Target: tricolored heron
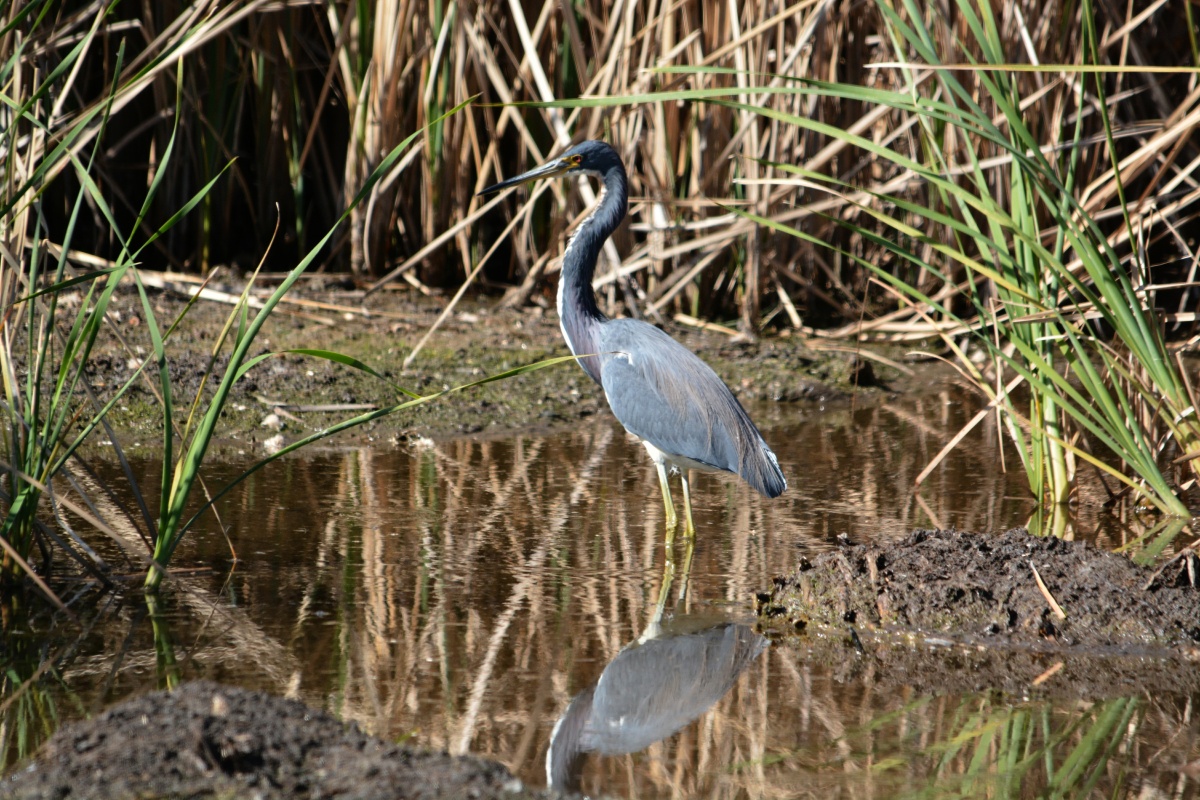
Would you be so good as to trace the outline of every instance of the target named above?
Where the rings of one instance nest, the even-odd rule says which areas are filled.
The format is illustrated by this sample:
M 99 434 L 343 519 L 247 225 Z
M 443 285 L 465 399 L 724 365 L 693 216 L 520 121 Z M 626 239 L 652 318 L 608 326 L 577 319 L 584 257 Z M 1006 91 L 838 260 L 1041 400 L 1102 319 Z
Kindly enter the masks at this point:
M 786 489 L 787 483 L 776 457 L 738 400 L 710 367 L 691 351 L 651 324 L 636 319 L 610 319 L 600 311 L 591 284 L 600 249 L 627 213 L 628 181 L 623 163 L 614 148 L 600 141 L 584 141 L 545 164 L 480 191 L 484 195 L 513 185 L 553 176 L 585 174 L 602 180 L 601 198 L 569 240 L 563 258 L 556 303 L 563 337 L 586 374 L 601 385 L 614 415 L 628 431 L 640 439 L 656 465 L 665 507 L 668 543 L 678 525 L 667 476 L 676 470 L 681 474 L 687 537 L 694 536 L 688 469 L 736 473 L 761 494 L 773 499 Z

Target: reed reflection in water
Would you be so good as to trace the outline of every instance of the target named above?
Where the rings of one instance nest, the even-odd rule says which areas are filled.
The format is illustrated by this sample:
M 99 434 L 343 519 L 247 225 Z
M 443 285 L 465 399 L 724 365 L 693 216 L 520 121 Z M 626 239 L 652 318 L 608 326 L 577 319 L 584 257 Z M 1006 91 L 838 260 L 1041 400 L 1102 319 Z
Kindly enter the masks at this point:
M 283 461 L 248 480 L 223 506 L 222 518 L 241 560 L 230 577 L 228 544 L 216 530 L 185 540 L 176 564 L 209 563 L 216 577 L 179 580 L 164 602 L 183 679 L 204 676 L 301 697 L 389 739 L 492 756 L 532 786 L 544 785 L 547 748 L 555 722 L 652 623 L 664 576 L 663 516 L 654 469 L 612 419 L 603 415 L 562 433 L 335 450 Z M 1000 471 L 995 432 L 983 425 L 928 482 L 919 502 L 910 491 L 916 476 L 974 410 L 950 388 L 940 394 L 860 408 L 765 407 L 750 409 L 793 482 L 787 494 L 768 502 L 737 482 L 698 475 L 692 493 L 698 533 L 686 602 L 668 608 L 679 620 L 693 614 L 747 622 L 755 591 L 845 534 L 855 541 L 881 541 L 933 523 L 989 532 L 1022 523 L 1029 511 L 1021 477 Z M 877 689 L 870 675 L 840 674 L 806 663 L 801 650 L 786 644 L 753 661 L 712 708 L 671 736 L 640 752 L 585 760 L 579 783 L 585 792 L 637 796 L 792 796 L 822 787 L 815 796 L 893 796 L 898 785 L 923 786 L 942 769 L 938 757 L 915 756 L 953 731 L 965 699 L 932 701 Z M 118 663 L 119 680 L 99 688 L 95 671 L 66 681 L 80 692 L 99 691 L 107 704 L 149 679 L 144 669 L 128 675 Z M 1191 729 L 1172 700 L 1145 718 L 1145 727 L 1162 735 Z M 230 647 L 235 641 L 274 642 L 280 652 L 265 660 Z M 877 772 L 879 760 L 899 754 L 907 769 L 899 783 Z M 193 607 L 197 596 L 211 597 L 224 614 L 206 617 Z M 135 643 L 126 663 L 147 664 L 147 655 Z M 1070 705 L 1047 714 L 1083 714 Z M 1185 757 L 1187 737 L 1171 740 Z M 878 731 L 871 725 L 884 714 L 890 721 Z
M 223 514 L 241 558 L 229 594 L 305 655 L 295 686 L 306 701 L 329 706 L 382 736 L 408 736 L 431 746 L 490 754 L 537 784 L 552 724 L 577 692 L 592 681 L 651 622 L 663 575 L 663 507 L 656 500 L 654 469 L 613 421 L 601 417 L 567 433 L 336 452 L 296 461 L 247 485 Z M 909 491 L 916 476 L 968 414 L 948 395 L 863 409 L 757 408 L 752 410 L 794 481 L 788 494 L 769 502 L 735 482 L 697 475 L 693 496 L 698 534 L 686 611 L 709 611 L 714 604 L 745 616 L 755 593 L 807 555 L 829 548 L 839 533 L 860 541 L 901 536 L 932 521 Z M 1026 504 L 1005 497 L 1019 495 L 986 447 L 964 450 L 935 477 L 939 485 L 928 492 L 937 523 L 990 531 L 1020 523 Z M 196 540 L 198 558 L 225 559 L 223 538 Z M 711 739 L 697 759 L 718 769 L 730 762 L 707 751 L 718 744 Z M 736 756 L 753 761 L 755 747 Z M 660 765 L 656 781 L 670 781 Z M 661 752 L 648 762 L 664 765 Z

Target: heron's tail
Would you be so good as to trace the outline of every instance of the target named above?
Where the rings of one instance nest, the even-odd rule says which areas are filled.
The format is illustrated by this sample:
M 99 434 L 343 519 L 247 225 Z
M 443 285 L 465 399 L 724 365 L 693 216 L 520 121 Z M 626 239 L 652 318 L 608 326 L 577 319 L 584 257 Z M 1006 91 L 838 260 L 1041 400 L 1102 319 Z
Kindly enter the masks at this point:
M 769 498 L 778 498 L 787 487 L 787 480 L 772 449 L 759 437 L 757 450 L 750 453 L 750 457 L 745 459 L 742 466 L 742 476 L 746 483 L 755 488 L 757 492 Z
M 771 498 L 778 498 L 787 487 L 787 480 L 784 476 L 784 471 L 779 466 L 779 459 L 775 457 L 775 453 L 764 440 L 762 444 L 762 454 L 770 466 L 762 471 L 767 480 L 763 484 L 763 488 L 757 490 Z

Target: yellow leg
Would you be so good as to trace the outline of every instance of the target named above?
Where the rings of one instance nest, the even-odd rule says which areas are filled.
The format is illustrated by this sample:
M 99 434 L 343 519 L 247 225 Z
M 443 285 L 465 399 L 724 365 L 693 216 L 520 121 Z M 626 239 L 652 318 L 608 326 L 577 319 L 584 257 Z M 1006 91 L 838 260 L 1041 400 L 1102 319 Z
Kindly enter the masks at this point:
M 667 469 L 665 464 L 660 462 L 656 462 L 656 466 L 662 492 L 665 510 L 667 534 L 667 542 L 669 543 L 673 541 L 675 530 L 677 526 L 677 517 L 673 503 L 669 487 Z
M 677 568 L 676 551 L 673 542 L 668 541 L 665 548 L 665 560 L 663 577 L 652 617 L 639 639 L 643 643 L 660 635 L 662 628 L 662 622 L 672 587 L 677 576 L 679 580 L 679 588 L 675 605 L 676 613 L 685 609 L 695 542 L 695 536 L 684 538 L 684 550 L 681 569 Z
M 695 530 L 693 523 L 690 499 L 690 470 L 685 469 L 681 471 L 682 481 L 682 486 L 685 509 L 685 518 L 686 522 L 685 535 L 689 539 L 694 538 Z

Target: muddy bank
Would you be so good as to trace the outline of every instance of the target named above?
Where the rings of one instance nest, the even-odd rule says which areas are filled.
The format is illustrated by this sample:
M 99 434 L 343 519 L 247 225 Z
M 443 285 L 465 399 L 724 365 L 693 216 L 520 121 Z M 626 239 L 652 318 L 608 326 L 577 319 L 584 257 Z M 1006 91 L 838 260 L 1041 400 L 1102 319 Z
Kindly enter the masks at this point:
M 933 692 L 1001 689 L 1016 692 L 1040 686 L 1082 697 L 1101 697 L 1158 689 L 1177 692 L 1200 690 L 1200 589 L 1192 582 L 1200 563 L 1189 552 L 1157 569 L 1140 567 L 1127 558 L 1086 544 L 1032 536 L 1021 528 L 996 536 L 950 531 L 918 531 L 898 543 L 883 545 L 847 545 L 801 565 L 792 576 L 776 579 L 773 590 L 758 595 L 759 611 L 775 632 L 799 632 L 794 642 L 816 660 L 839 665 L 846 675 L 872 669 L 883 682 Z
M 402 363 L 440 315 L 447 300 L 411 293 L 383 292 L 364 301 L 360 293 L 311 281 L 297 298 L 365 310 L 357 314 L 281 307 L 266 324 L 255 345 L 254 354 L 306 348 L 330 350 L 359 359 L 399 386 L 426 395 L 550 357 L 567 355 L 553 307 L 503 308 L 492 298 L 464 299 L 406 369 Z M 363 372 L 308 356 L 282 355 L 259 364 L 235 386 L 217 433 L 227 446 L 246 447 L 282 433 L 287 442 L 359 413 L 354 410 L 322 411 L 321 407 L 392 404 L 401 399 L 386 383 Z M 727 335 L 669 322 L 665 329 L 711 364 L 744 402 L 834 401 L 856 390 L 861 401 L 879 393 L 878 387 L 901 376 L 898 371 L 841 350 L 816 351 L 797 338 L 771 338 L 753 342 L 735 340 Z M 601 391 L 573 364 L 565 363 L 401 412 L 343 436 L 380 440 L 418 436 L 438 437 L 517 429 L 549 429 L 607 410 Z M 117 333 L 105 328 L 90 361 L 89 379 L 101 398 L 123 383 L 151 349 L 139 298 L 132 291 L 118 291 L 109 314 Z M 203 300 L 194 305 L 166 345 L 176 407 L 187 407 L 200 384 L 231 307 Z M 152 447 L 159 428 L 160 405 L 149 380 L 140 380 L 113 411 L 109 418 L 127 448 Z M 154 294 L 154 309 L 163 328 L 185 308 L 183 296 L 167 291 Z M 277 415 L 283 431 L 260 425 L 281 403 L 286 413 Z M 203 390 L 210 397 L 217 379 L 210 378 Z M 218 378 L 225 363 L 218 359 Z
M 242 689 L 202 681 L 186 684 L 173 692 L 156 692 L 126 701 L 91 720 L 62 728 L 39 752 L 34 762 L 3 780 L 0 795 L 20 800 L 195 798 L 244 798 L 302 800 L 325 798 L 383 800 L 457 798 L 546 798 L 548 793 L 528 790 L 501 765 L 484 759 L 415 750 L 381 740 L 301 703 Z
M 900 542 L 883 545 L 847 545 L 801 565 L 791 577 L 776 580 L 774 591 L 759 598 L 765 613 L 798 622 L 915 631 L 1023 643 L 1052 643 L 1066 647 L 1134 647 L 1195 648 L 1200 646 L 1200 590 L 1190 582 L 1189 562 L 1196 556 L 1185 556 L 1161 569 L 1143 568 L 1126 558 L 1083 543 L 1033 536 L 1021 528 L 994 536 L 955 531 L 917 531 Z

